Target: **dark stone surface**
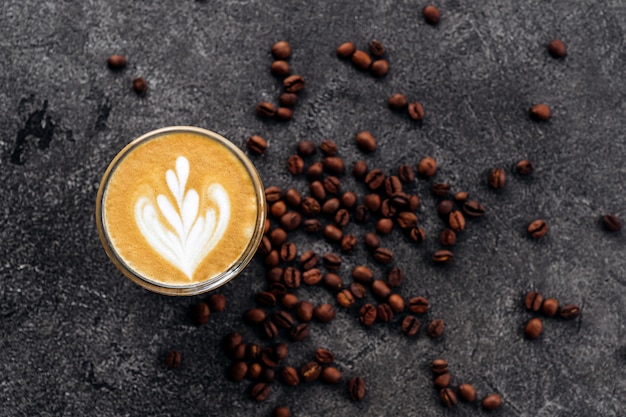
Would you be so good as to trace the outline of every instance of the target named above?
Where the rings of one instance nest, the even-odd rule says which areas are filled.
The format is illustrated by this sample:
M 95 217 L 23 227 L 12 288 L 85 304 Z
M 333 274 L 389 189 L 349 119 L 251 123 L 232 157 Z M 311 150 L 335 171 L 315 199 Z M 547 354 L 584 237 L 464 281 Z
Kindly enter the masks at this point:
M 480 397 L 496 391 L 505 399 L 498 416 L 622 416 L 626 414 L 626 258 L 624 233 L 607 233 L 599 226 L 599 216 L 612 211 L 625 218 L 626 172 L 625 8 L 623 1 L 439 1 L 443 19 L 435 28 L 421 19 L 421 3 L 402 1 L 154 1 L 9 1 L 0 5 L 0 147 L 1 163 L 0 268 L 0 415 L 48 416 L 197 415 L 269 416 L 276 405 L 289 405 L 294 416 L 356 416 L 481 415 L 480 406 L 459 404 L 452 413 L 440 407 L 427 365 L 436 356 L 449 360 L 454 384 L 474 383 Z M 390 174 L 400 162 L 415 164 L 426 154 L 435 157 L 441 166 L 434 180 L 449 181 L 455 191 L 465 190 L 488 206 L 488 214 L 459 235 L 453 265 L 437 269 L 429 260 L 441 228 L 427 181 L 419 180 L 412 187 L 423 200 L 418 214 L 429 240 L 417 247 L 396 231 L 382 239 L 408 274 L 400 294 L 428 296 L 433 306 L 429 318 L 444 318 L 447 327 L 442 341 L 430 341 L 423 328 L 416 339 L 402 336 L 398 322 L 364 329 L 353 312 L 340 311 L 330 324 L 313 323 L 310 339 L 291 345 L 287 363 L 297 367 L 307 362 L 318 345 L 332 349 L 345 380 L 337 387 L 314 383 L 294 389 L 276 381 L 268 401 L 259 405 L 249 399 L 249 383 L 227 382 L 223 372 L 230 362 L 220 348 L 220 339 L 231 330 L 241 329 L 247 341 L 259 340 L 256 331 L 241 324 L 241 314 L 253 305 L 252 294 L 265 287 L 263 261 L 257 258 L 242 275 L 219 291 L 228 297 L 228 309 L 197 328 L 187 316 L 191 305 L 205 297 L 171 298 L 148 293 L 121 276 L 102 251 L 94 223 L 94 202 L 100 175 L 120 147 L 144 132 L 167 125 L 195 125 L 221 132 L 241 147 L 250 134 L 260 134 L 270 141 L 266 155 L 253 158 L 266 184 L 306 189 L 306 180 L 289 176 L 283 166 L 298 140 L 334 138 L 349 166 L 360 157 Z M 271 44 L 283 38 L 292 44 L 291 68 L 306 78 L 306 87 L 291 123 L 269 123 L 256 118 L 253 108 L 258 101 L 275 101 L 282 88 L 269 72 Z M 523 339 L 523 324 L 532 316 L 523 309 L 522 295 L 531 288 L 583 307 L 578 321 L 545 320 L 544 333 L 536 342 Z M 348 39 L 363 49 L 374 37 L 384 42 L 392 70 L 380 80 L 335 57 L 334 49 Z M 420 125 L 386 108 L 386 98 L 397 91 L 423 103 L 427 115 Z M 367 263 L 382 277 L 388 268 L 378 266 L 360 244 L 354 254 L 345 257 L 340 273 L 347 284 L 354 264 Z M 368 128 L 380 143 L 375 155 L 363 156 L 353 143 L 356 132 Z M 300 250 L 339 251 L 335 246 L 297 231 L 293 237 Z M 368 384 L 365 400 L 355 405 L 347 397 L 347 380 L 362 375 Z M 497 193 L 486 187 L 487 171 L 502 165 L 509 175 L 505 189 Z M 526 224 L 537 218 L 547 219 L 551 231 L 542 241 L 532 241 L 525 235 Z M 536 102 L 549 103 L 554 115 L 548 123 L 531 122 L 527 109 Z M 297 295 L 318 304 L 335 300 L 324 287 L 299 288 Z M 534 161 L 537 171 L 528 180 L 512 174 L 512 165 L 524 157 Z M 568 45 L 568 56 L 560 61 L 549 56 L 545 45 L 558 36 Z M 124 71 L 112 73 L 105 61 L 112 53 L 125 53 L 130 63 Z M 167 371 L 162 358 L 173 347 L 182 353 L 182 368 Z M 150 88 L 143 99 L 130 90 L 133 77 L 144 76 Z M 346 174 L 344 187 L 366 191 Z M 347 229 L 361 237 L 366 229 L 351 224 Z

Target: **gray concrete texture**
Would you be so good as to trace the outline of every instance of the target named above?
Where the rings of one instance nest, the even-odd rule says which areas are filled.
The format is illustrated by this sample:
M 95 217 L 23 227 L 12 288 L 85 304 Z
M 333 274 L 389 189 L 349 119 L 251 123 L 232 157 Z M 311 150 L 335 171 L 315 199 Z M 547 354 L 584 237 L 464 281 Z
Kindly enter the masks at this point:
M 504 403 L 496 416 L 626 416 L 626 258 L 624 233 L 607 233 L 599 224 L 600 216 L 611 211 L 626 218 L 626 57 L 625 50 L 626 10 L 623 1 L 438 1 L 443 18 L 434 28 L 420 17 L 424 3 L 412 1 L 215 1 L 167 0 L 157 2 L 5 0 L 0 6 L 0 181 L 0 274 L 0 415 L 7 416 L 219 416 L 269 416 L 277 405 L 289 405 L 294 416 L 470 416 L 488 414 L 476 404 L 460 404 L 451 411 L 440 406 L 428 366 L 432 358 L 445 357 L 450 363 L 454 384 L 472 382 L 480 398 L 490 392 L 501 393 Z M 433 181 L 449 181 L 454 191 L 466 190 L 489 209 L 485 218 L 469 221 L 454 250 L 454 263 L 440 269 L 429 261 L 443 223 L 437 218 L 428 180 L 416 180 L 408 189 L 422 197 L 418 215 L 429 238 L 421 245 L 412 244 L 397 229 L 381 239 L 407 274 L 399 294 L 428 296 L 433 307 L 422 323 L 438 316 L 447 323 L 442 340 L 429 340 L 423 328 L 415 339 L 403 336 L 396 321 L 365 328 L 358 323 L 355 310 L 341 310 L 330 324 L 313 323 L 309 339 L 291 345 L 286 364 L 300 367 L 319 345 L 333 350 L 345 380 L 337 387 L 316 382 L 293 388 L 274 381 L 268 401 L 258 404 L 249 399 L 250 382 L 232 383 L 223 375 L 230 361 L 219 346 L 223 335 L 239 329 L 247 341 L 263 343 L 257 330 L 241 324 L 242 313 L 254 305 L 253 293 L 266 287 L 263 259 L 256 259 L 243 274 L 220 290 L 228 298 L 228 308 L 198 328 L 189 318 L 189 307 L 206 297 L 172 298 L 149 293 L 123 277 L 108 260 L 99 243 L 94 221 L 94 203 L 99 179 L 112 157 L 130 140 L 149 130 L 170 125 L 194 125 L 218 131 L 242 147 L 249 136 L 257 133 L 270 141 L 265 156 L 252 156 L 265 184 L 308 191 L 306 179 L 286 173 L 285 162 L 299 140 L 335 139 L 349 168 L 359 158 L 391 175 L 400 163 L 416 164 L 426 154 L 436 158 L 440 167 Z M 307 80 L 292 122 L 268 122 L 255 117 L 254 106 L 262 100 L 276 101 L 282 86 L 269 72 L 272 43 L 283 39 L 292 43 L 291 69 Z M 523 338 L 524 323 L 533 316 L 523 308 L 522 297 L 530 288 L 583 308 L 577 321 L 546 319 L 544 333 L 536 342 Z M 391 71 L 379 80 L 336 57 L 335 47 L 347 40 L 364 49 L 373 38 L 385 43 Z M 423 103 L 426 115 L 422 124 L 387 108 L 386 98 L 397 91 Z M 353 254 L 344 256 L 340 274 L 347 285 L 353 265 L 365 263 L 383 278 L 390 267 L 377 265 L 360 242 Z M 339 252 L 337 245 L 299 231 L 290 236 L 300 251 Z M 365 156 L 354 146 L 355 133 L 367 129 L 379 140 L 376 153 Z M 486 186 L 486 173 L 494 166 L 503 166 L 509 175 L 504 190 L 495 193 Z M 366 379 L 367 395 L 359 404 L 347 399 L 347 379 L 359 375 Z M 322 286 L 297 289 L 300 299 L 334 303 L 334 295 Z M 549 234 L 539 242 L 527 238 L 524 228 L 537 217 L 549 221 Z M 536 123 L 528 117 L 528 107 L 537 102 L 549 103 L 554 115 L 548 123 Z M 569 47 L 566 59 L 550 58 L 545 44 L 560 37 Z M 523 157 L 533 161 L 537 169 L 530 179 L 515 175 L 511 167 Z M 114 52 L 128 56 L 129 66 L 119 73 L 108 70 L 105 59 Z M 167 371 L 162 357 L 171 348 L 182 353 L 182 367 Z M 140 98 L 130 89 L 133 77 L 145 76 L 150 90 Z M 367 190 L 347 173 L 341 180 L 362 197 Z M 360 237 L 374 226 L 350 224 L 346 229 Z

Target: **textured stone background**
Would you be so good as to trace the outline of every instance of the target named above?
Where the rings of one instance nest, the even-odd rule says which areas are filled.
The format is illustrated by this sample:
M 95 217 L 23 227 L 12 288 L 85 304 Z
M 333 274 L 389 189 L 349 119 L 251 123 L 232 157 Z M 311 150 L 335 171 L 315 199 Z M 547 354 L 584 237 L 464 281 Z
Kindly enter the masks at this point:
M 452 412 L 440 407 L 427 365 L 435 356 L 448 358 L 456 383 L 473 382 L 481 396 L 495 390 L 505 399 L 498 416 L 626 416 L 626 258 L 624 233 L 610 234 L 600 229 L 599 216 L 612 211 L 626 218 L 626 59 L 625 52 L 626 10 L 623 1 L 439 1 L 443 20 L 434 28 L 421 19 L 423 3 L 412 1 L 215 1 L 167 0 L 157 2 L 4 0 L 0 6 L 0 202 L 0 415 L 48 416 L 199 415 L 267 416 L 277 404 L 290 405 L 294 416 L 471 416 L 486 413 L 476 406 L 461 404 Z M 442 226 L 426 181 L 417 181 L 413 188 L 422 198 L 419 217 L 430 238 L 420 246 L 411 245 L 398 231 L 383 239 L 408 275 L 400 294 L 428 296 L 433 306 L 429 317 L 442 317 L 447 325 L 444 339 L 432 342 L 422 331 L 417 339 L 404 338 L 396 324 L 362 328 L 352 312 L 341 311 L 330 325 L 314 324 L 309 340 L 291 347 L 288 364 L 301 366 L 319 345 L 332 349 L 346 378 L 362 374 L 369 390 L 359 405 L 348 401 L 345 382 L 337 388 L 317 383 L 292 389 L 276 382 L 266 403 L 257 404 L 248 399 L 248 383 L 235 384 L 224 379 L 224 369 L 230 362 L 220 348 L 221 337 L 234 329 L 243 331 L 248 342 L 259 339 L 255 331 L 240 324 L 241 314 L 253 305 L 252 294 L 264 287 L 264 266 L 259 258 L 239 278 L 222 288 L 229 301 L 226 313 L 212 315 L 207 325 L 196 328 L 188 318 L 189 307 L 202 298 L 168 298 L 147 292 L 122 277 L 106 257 L 97 237 L 93 210 L 99 178 L 116 152 L 137 135 L 166 125 L 196 125 L 220 132 L 241 146 L 252 133 L 268 138 L 270 145 L 265 156 L 253 158 L 266 184 L 306 189 L 306 180 L 288 175 L 283 166 L 298 140 L 334 138 L 349 166 L 360 158 L 391 173 L 399 163 L 415 163 L 426 154 L 436 157 L 441 167 L 435 179 L 452 183 L 454 190 L 467 190 L 489 208 L 488 216 L 470 223 L 455 249 L 456 259 L 450 267 L 436 268 L 428 261 Z M 307 86 L 291 123 L 268 123 L 256 118 L 253 108 L 258 101 L 277 99 L 281 84 L 269 74 L 271 44 L 283 38 L 292 44 L 291 68 L 305 77 Z M 543 338 L 532 342 L 523 338 L 523 324 L 532 316 L 522 309 L 522 295 L 531 288 L 581 306 L 584 314 L 574 322 L 546 320 Z M 391 70 L 386 78 L 376 79 L 334 56 L 337 44 L 351 39 L 361 48 L 376 37 L 387 46 Z M 386 108 L 386 98 L 396 91 L 423 102 L 427 116 L 421 126 Z M 368 128 L 379 140 L 379 150 L 371 156 L 360 155 L 353 143 L 355 133 Z M 341 273 L 348 284 L 351 267 L 361 262 L 372 266 L 381 277 L 386 273 L 360 248 L 345 258 Z M 501 194 L 486 187 L 486 171 L 500 165 L 511 175 Z M 552 228 L 545 240 L 531 241 L 524 234 L 528 221 L 545 217 Z M 529 121 L 527 110 L 535 102 L 548 102 L 555 115 L 549 123 Z M 296 233 L 293 238 L 300 249 L 339 250 L 321 239 Z M 530 180 L 512 175 L 511 166 L 523 157 L 533 160 L 537 169 Z M 333 302 L 333 295 L 322 287 L 298 289 L 298 296 L 317 302 Z M 550 58 L 544 45 L 558 36 L 569 46 L 566 60 Z M 184 356 L 181 368 L 170 372 L 163 365 L 163 354 L 174 347 Z M 111 53 L 125 53 L 130 65 L 119 74 L 105 67 Z M 142 99 L 131 92 L 130 81 L 139 74 L 147 79 L 150 92 Z M 347 174 L 342 181 L 362 195 L 365 190 Z M 352 225 L 348 229 L 361 236 L 365 230 Z

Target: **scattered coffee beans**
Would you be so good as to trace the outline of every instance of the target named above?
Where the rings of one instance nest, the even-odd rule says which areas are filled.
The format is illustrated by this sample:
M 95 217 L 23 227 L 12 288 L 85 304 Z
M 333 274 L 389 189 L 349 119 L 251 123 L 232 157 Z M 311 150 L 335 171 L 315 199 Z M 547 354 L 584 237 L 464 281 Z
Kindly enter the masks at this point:
M 577 305 L 573 304 L 569 304 L 562 307 L 561 308 L 559 312 L 560 317 L 566 320 L 572 320 L 577 318 L 580 314 L 580 309 Z
M 108 58 L 107 62 L 109 67 L 114 70 L 120 70 L 126 67 L 127 63 L 125 56 L 121 55 L 112 55 Z
M 539 219 L 539 220 L 532 221 L 528 227 L 528 232 L 531 237 L 537 239 L 542 237 L 546 235 L 548 231 L 548 227 L 547 223 L 543 220 Z
M 549 107 L 545 104 L 537 104 L 533 106 L 532 106 L 530 110 L 530 114 L 532 118 L 538 121 L 545 121 L 549 120 L 551 116 L 551 112 Z
M 365 382 L 362 377 L 354 377 L 350 379 L 348 386 L 348 390 L 351 401 L 359 401 L 363 400 L 366 391 Z
M 458 401 L 456 396 L 453 390 L 449 388 L 443 388 L 440 392 L 440 398 L 442 405 L 449 408 L 454 406 L 456 405 Z
M 559 39 L 555 39 L 549 43 L 548 48 L 549 53 L 555 58 L 562 58 L 566 56 L 566 47 L 564 43 L 560 40 Z
M 472 385 L 468 384 L 460 384 L 457 391 L 459 396 L 463 401 L 468 402 L 470 403 L 475 401 L 476 399 L 476 391 L 474 387 Z
M 486 396 L 482 401 L 482 406 L 487 410 L 492 411 L 497 409 L 501 407 L 502 403 L 502 400 L 499 394 L 494 393 Z
M 434 25 L 438 23 L 440 19 L 440 13 L 438 9 L 434 6 L 432 5 L 427 5 L 423 10 L 423 15 L 426 22 L 432 25 Z
M 397 94 L 392 95 L 387 101 L 388 106 L 392 109 L 396 110 L 404 108 L 407 104 L 407 100 L 406 96 L 400 93 L 395 93 Z
M 355 66 L 360 69 L 365 70 L 369 68 L 372 62 L 372 60 L 370 56 L 364 51 L 360 50 L 356 50 L 352 55 L 352 61 Z
M 288 42 L 284 41 L 279 41 L 274 44 L 271 49 L 272 53 L 276 59 L 284 60 L 288 58 L 291 54 L 291 48 Z
M 148 89 L 148 85 L 146 81 L 143 77 L 138 77 L 133 80 L 132 85 L 134 91 L 139 95 L 144 95 Z
M 540 318 L 533 318 L 525 325 L 525 334 L 527 338 L 532 339 L 537 339 L 541 335 L 543 328 L 543 324 Z
M 342 44 L 337 48 L 337 55 L 342 58 L 349 58 L 353 55 L 356 50 L 354 43 L 350 42 L 346 42 Z
M 253 135 L 247 140 L 246 144 L 247 148 L 251 150 L 252 152 L 260 155 L 264 153 L 267 148 L 267 143 L 265 139 L 257 135 Z
M 543 296 L 539 292 L 535 291 L 531 291 L 526 294 L 524 304 L 527 310 L 536 312 L 540 310 L 543 302 Z
M 421 121 L 424 117 L 424 109 L 421 103 L 416 101 L 408 104 L 408 113 L 410 118 L 416 121 Z

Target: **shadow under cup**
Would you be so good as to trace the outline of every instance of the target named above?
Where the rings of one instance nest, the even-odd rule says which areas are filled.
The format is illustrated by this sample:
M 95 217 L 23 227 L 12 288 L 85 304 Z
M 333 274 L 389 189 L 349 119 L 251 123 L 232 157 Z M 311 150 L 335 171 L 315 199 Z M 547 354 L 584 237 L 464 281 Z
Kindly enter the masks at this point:
M 108 167 L 101 181 L 96 200 L 96 222 L 99 235 L 107 255 L 124 275 L 148 290 L 167 295 L 195 295 L 216 289 L 241 273 L 254 256 L 263 236 L 266 216 L 266 203 L 262 182 L 252 162 L 239 148 L 219 134 L 195 127 L 176 126 L 163 128 L 147 133 L 131 142 L 118 153 Z

